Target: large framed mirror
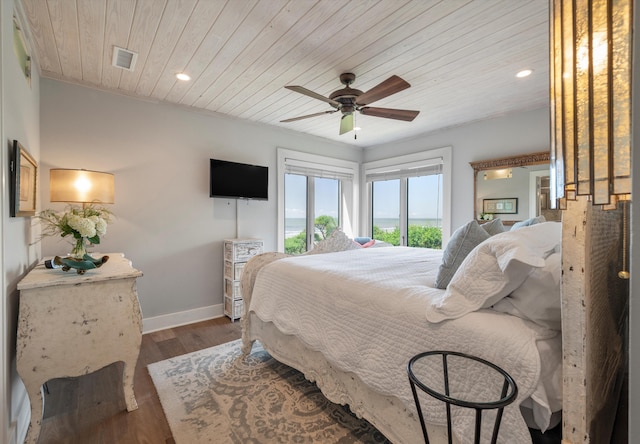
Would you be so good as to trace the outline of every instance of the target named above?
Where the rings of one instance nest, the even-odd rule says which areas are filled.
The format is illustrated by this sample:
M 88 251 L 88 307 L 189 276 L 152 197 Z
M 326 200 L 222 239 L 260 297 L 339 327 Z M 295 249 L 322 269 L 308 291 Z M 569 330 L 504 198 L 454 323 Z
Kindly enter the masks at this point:
M 474 172 L 474 216 L 477 220 L 499 218 L 507 225 L 541 215 L 548 221 L 559 221 L 561 217 L 561 211 L 550 208 L 549 180 L 550 176 L 550 151 L 528 154 L 481 161 L 469 162 Z

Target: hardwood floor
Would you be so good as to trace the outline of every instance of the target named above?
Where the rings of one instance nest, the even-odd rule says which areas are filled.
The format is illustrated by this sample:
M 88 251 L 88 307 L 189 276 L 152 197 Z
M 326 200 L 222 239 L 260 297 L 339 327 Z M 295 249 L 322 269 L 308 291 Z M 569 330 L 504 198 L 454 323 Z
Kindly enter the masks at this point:
M 45 409 L 39 444 L 67 443 L 80 444 L 170 444 L 174 442 L 153 384 L 146 368 L 148 364 L 224 343 L 240 338 L 241 332 L 239 322 L 232 323 L 227 317 L 212 320 L 143 335 L 140 355 L 135 372 L 135 393 L 139 409 L 127 413 L 121 388 L 123 363 L 113 364 L 101 370 L 82 377 L 50 380 L 47 385 L 49 393 L 45 395 Z

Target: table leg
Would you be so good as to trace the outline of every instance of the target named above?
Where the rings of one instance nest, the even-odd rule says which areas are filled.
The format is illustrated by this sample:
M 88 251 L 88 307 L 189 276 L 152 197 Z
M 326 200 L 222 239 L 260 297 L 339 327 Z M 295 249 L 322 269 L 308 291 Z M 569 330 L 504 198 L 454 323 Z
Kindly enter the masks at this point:
M 134 375 L 136 364 L 137 358 L 132 360 L 124 361 L 123 372 L 123 391 L 125 399 L 127 410 L 129 412 L 137 409 L 138 407 L 137 402 L 135 398 L 134 387 Z
M 24 443 L 27 444 L 33 444 L 37 443 L 39 437 L 44 409 L 44 400 L 42 394 L 42 382 L 29 382 L 23 380 L 27 391 L 31 407 L 31 417 L 29 426 Z

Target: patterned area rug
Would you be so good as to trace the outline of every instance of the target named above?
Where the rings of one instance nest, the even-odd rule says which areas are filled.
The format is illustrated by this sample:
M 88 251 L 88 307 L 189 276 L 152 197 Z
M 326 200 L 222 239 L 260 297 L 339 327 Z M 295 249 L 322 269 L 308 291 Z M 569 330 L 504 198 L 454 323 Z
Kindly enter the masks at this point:
M 195 352 L 149 365 L 148 369 L 157 390 L 176 444 L 223 443 L 388 443 L 385 437 L 365 420 L 358 419 L 350 413 L 348 407 L 333 404 L 324 397 L 316 385 L 306 380 L 300 372 L 276 361 L 256 342 L 252 354 L 243 359 L 240 349 L 242 341 L 238 340 L 215 347 Z

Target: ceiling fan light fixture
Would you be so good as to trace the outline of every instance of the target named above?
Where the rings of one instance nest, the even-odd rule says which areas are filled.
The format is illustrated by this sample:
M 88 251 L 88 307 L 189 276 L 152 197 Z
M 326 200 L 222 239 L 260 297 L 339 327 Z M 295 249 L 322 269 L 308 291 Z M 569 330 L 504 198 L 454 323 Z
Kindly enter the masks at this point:
M 410 87 L 411 85 L 396 75 L 392 76 L 365 92 L 349 87 L 355 80 L 355 75 L 351 73 L 343 73 L 340 77 L 340 81 L 345 87 L 332 93 L 327 97 L 297 85 L 291 85 L 285 86 L 286 89 L 326 102 L 335 109 L 328 111 L 281 120 L 280 122 L 291 122 L 321 115 L 341 111 L 340 135 L 355 130 L 355 113 L 378 117 L 412 122 L 419 113 L 419 111 L 373 107 L 367 106 L 371 103 L 397 93 Z

